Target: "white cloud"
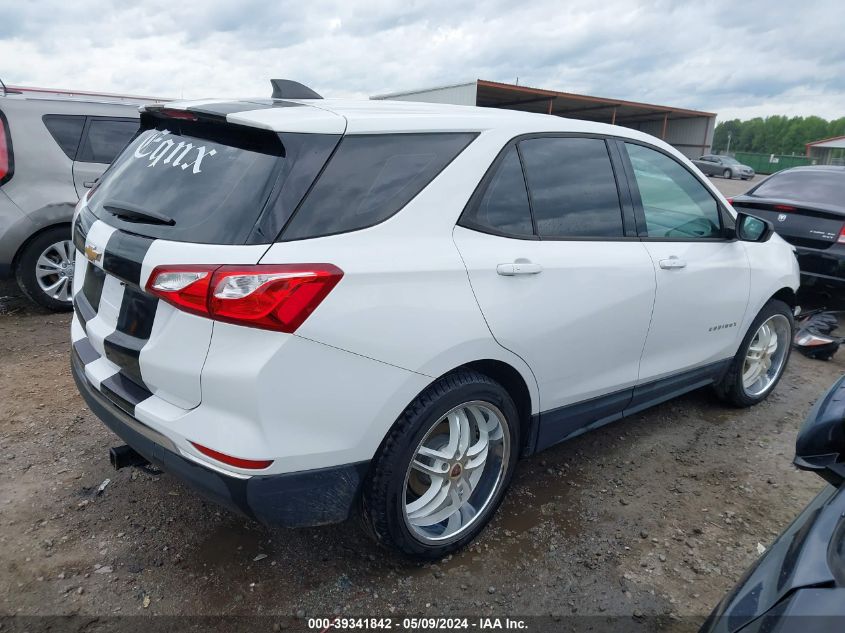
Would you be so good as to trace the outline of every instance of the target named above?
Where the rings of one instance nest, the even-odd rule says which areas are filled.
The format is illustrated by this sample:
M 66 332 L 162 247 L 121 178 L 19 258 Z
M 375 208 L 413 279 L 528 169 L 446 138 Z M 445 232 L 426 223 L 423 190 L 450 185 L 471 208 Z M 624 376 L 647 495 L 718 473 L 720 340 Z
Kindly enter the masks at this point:
M 626 2 L 622 0 L 560 2 L 541 0 L 531 3 L 495 0 L 483 4 L 461 0 L 442 2 L 376 0 L 365 4 L 319 0 L 310 3 L 218 0 L 210 2 L 153 0 L 132 5 L 115 0 L 79 0 L 73 3 L 55 0 L 0 0 L 0 76 L 6 83 L 188 98 L 268 95 L 270 76 L 300 80 L 327 96 L 360 96 L 482 78 L 548 88 L 715 111 L 721 119 L 770 114 L 818 114 L 829 119 L 845 115 L 845 59 L 840 38 L 845 8 L 838 0 L 783 4 L 750 0 L 740 3 Z

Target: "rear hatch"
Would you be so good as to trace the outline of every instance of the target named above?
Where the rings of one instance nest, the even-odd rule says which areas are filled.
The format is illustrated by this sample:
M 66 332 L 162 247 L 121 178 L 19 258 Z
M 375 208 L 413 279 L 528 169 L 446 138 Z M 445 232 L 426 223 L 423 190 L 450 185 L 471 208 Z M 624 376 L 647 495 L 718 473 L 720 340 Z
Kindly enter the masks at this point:
M 772 221 L 777 233 L 795 246 L 817 249 L 826 249 L 839 240 L 845 226 L 845 172 L 818 170 L 793 170 L 774 175 L 746 194 L 733 199 L 734 209 Z
M 74 305 L 78 323 L 74 325 L 74 347 L 89 380 L 117 405 L 133 414 L 135 406 L 152 395 L 183 409 L 195 407 L 202 401 L 200 377 L 214 328 L 212 320 L 180 310 L 143 290 L 152 271 L 158 266 L 256 264 L 285 223 L 337 143 L 339 135 L 288 134 L 227 123 L 225 117 L 196 115 L 186 110 L 158 109 L 143 114 L 141 130 L 80 206 L 73 223 L 73 239 L 77 250 L 74 283 Z

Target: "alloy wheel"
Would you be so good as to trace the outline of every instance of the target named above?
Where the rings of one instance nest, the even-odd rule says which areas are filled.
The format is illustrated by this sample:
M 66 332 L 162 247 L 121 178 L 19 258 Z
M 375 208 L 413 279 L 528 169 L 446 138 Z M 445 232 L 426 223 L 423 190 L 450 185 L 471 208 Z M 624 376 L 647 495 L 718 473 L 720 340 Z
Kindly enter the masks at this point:
M 71 299 L 74 270 L 74 246 L 70 240 L 62 240 L 48 246 L 39 256 L 36 262 L 35 273 L 36 280 L 41 290 L 49 297 L 54 300 L 69 303 Z
M 507 419 L 498 408 L 487 402 L 472 401 L 453 408 L 433 425 L 416 448 L 405 477 L 403 509 L 406 524 L 417 539 L 427 544 L 441 544 L 459 539 L 485 512 L 497 495 L 503 483 L 511 449 Z
M 766 392 L 778 378 L 783 369 L 791 339 L 791 328 L 788 319 L 780 314 L 776 314 L 762 323 L 753 337 L 746 353 L 743 365 L 742 374 L 743 388 L 748 395 L 754 397 Z

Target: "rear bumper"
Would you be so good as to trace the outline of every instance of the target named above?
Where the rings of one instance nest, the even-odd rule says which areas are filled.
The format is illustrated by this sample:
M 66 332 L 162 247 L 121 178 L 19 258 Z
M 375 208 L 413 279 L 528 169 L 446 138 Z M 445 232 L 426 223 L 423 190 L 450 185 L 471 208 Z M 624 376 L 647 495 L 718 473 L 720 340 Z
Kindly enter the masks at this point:
M 267 525 L 287 527 L 301 527 L 341 522 L 347 519 L 357 500 L 369 462 L 362 462 L 327 468 L 290 473 L 243 478 L 231 477 L 209 469 L 182 456 L 171 440 L 117 408 L 89 383 L 85 376 L 83 365 L 75 352 L 72 352 L 72 372 L 79 391 L 89 407 L 109 429 L 154 465 L 184 481 L 211 501 Z
M 832 284 L 845 287 L 845 245 L 835 244 L 827 249 L 814 249 L 803 247 L 796 247 L 796 255 L 802 276 L 812 279 L 814 283 Z

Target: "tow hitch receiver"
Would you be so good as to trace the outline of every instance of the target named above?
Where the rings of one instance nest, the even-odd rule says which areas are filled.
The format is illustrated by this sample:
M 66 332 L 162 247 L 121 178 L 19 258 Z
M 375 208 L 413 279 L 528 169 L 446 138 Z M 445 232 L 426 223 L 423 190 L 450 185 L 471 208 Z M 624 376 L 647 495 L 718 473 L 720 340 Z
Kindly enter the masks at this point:
M 109 455 L 110 461 L 113 467 L 117 470 L 131 466 L 144 466 L 149 463 L 147 459 L 127 445 L 123 445 L 110 448 Z

